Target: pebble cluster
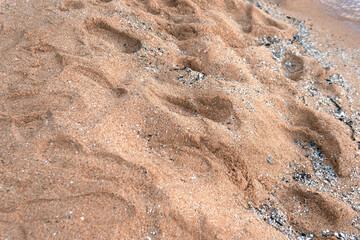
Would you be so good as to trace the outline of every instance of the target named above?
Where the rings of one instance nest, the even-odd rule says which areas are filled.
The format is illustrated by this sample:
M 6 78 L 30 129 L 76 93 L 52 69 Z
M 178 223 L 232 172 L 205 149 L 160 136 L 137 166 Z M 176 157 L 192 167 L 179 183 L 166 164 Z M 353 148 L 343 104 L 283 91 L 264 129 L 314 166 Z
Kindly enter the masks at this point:
M 303 144 L 299 141 L 294 142 L 306 153 L 305 157 L 310 160 L 313 170 L 313 174 L 300 166 L 293 166 L 292 180 L 321 191 L 326 192 L 339 199 L 349 204 L 359 215 L 353 222 L 353 226 L 360 230 L 360 203 L 358 199 L 360 192 L 360 187 L 356 185 L 351 187 L 350 192 L 344 192 L 340 186 L 339 179 L 333 167 L 327 164 L 327 160 L 324 156 L 320 148 L 312 141 Z M 325 71 L 333 68 L 328 55 L 319 51 L 316 47 L 317 43 L 312 41 L 310 37 L 311 35 L 304 21 L 274 11 L 265 4 L 260 2 L 248 1 L 268 13 L 274 18 L 286 21 L 295 27 L 299 31 L 293 37 L 292 41 L 286 41 L 276 36 L 272 38 L 265 36 L 258 39 L 258 44 L 267 47 L 272 54 L 273 58 L 280 63 L 285 59 L 286 53 L 290 51 L 307 55 L 315 59 L 324 66 Z M 357 141 L 360 149 L 359 132 L 360 134 L 360 115 L 356 110 L 352 108 L 353 97 L 358 95 L 347 83 L 343 75 L 339 74 L 332 74 L 325 80 L 329 85 L 334 84 L 345 90 L 347 94 L 346 99 L 350 107 L 350 112 L 344 111 L 342 100 L 336 96 L 323 96 L 316 86 L 312 79 L 304 79 L 303 91 L 305 94 L 302 100 L 307 105 L 311 105 L 318 110 L 331 114 L 337 119 L 347 125 L 352 133 L 352 140 Z M 314 239 L 314 234 L 294 231 L 288 224 L 286 213 L 277 208 L 273 199 L 268 204 L 264 204 L 257 208 L 252 207 L 253 211 L 257 213 L 262 219 L 272 226 L 278 229 L 290 239 L 305 240 Z M 359 240 L 360 236 L 354 233 L 334 232 L 324 229 L 321 237 L 335 237 L 336 239 Z M 353 178 L 359 178 L 359 169 L 353 171 Z M 270 164 L 273 160 L 270 155 L 267 160 Z M 289 179 L 283 178 L 284 183 L 289 183 Z

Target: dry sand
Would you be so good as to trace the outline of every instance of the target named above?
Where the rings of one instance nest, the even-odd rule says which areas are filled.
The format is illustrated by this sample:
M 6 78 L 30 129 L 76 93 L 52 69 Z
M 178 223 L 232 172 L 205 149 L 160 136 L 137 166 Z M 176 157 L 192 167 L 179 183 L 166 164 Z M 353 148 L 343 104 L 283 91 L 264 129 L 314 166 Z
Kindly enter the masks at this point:
M 351 34 L 352 30 L 343 28 L 337 19 L 330 29 L 321 19 L 327 18 L 320 5 L 299 13 L 310 1 L 300 1 L 304 5 L 283 1 L 271 1 L 252 3 L 240 0 L 36 0 L 24 1 L 2 0 L 0 7 L 0 239 L 347 239 L 359 239 L 360 230 L 359 105 L 359 46 L 343 34 L 337 34 L 336 28 Z

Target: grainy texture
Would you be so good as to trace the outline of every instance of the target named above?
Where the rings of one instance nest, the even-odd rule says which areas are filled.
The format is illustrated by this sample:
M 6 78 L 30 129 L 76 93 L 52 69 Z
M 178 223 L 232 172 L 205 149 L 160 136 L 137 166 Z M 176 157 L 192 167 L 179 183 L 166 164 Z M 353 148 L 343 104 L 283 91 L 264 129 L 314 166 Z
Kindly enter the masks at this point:
M 299 19 L 278 13 L 276 6 L 267 3 L 236 0 L 50 0 L 15 1 L 3 0 L 0 4 L 0 239 L 310 239 L 358 239 L 360 229 L 359 120 L 357 92 L 343 73 L 347 68 L 335 68 L 323 50 L 312 43 L 308 27 Z M 335 66 L 342 59 L 333 57 Z

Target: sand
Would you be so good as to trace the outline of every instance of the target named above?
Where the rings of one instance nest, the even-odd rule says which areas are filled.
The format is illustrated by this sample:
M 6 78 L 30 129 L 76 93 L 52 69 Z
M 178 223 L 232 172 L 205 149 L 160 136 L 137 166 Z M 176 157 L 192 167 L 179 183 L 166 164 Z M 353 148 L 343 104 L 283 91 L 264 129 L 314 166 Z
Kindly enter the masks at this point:
M 310 11 L 299 12 L 308 2 L 299 5 L 286 1 L 249 2 L 241 0 L 50 0 L 15 1 L 3 0 L 0 6 L 0 239 L 347 239 L 359 239 L 360 229 L 359 106 L 359 45 L 354 44 L 358 36 L 349 28 L 343 28 L 340 21 L 332 18 L 318 5 Z M 337 22 L 332 29 L 321 23 L 318 13 Z M 340 29 L 350 35 L 335 34 Z

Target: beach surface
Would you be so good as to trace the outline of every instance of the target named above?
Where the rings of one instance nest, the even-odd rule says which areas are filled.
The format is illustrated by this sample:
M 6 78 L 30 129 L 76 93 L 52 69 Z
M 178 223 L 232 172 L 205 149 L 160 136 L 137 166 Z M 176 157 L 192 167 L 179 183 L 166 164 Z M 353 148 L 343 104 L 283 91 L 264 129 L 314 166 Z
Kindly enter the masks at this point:
M 360 38 L 355 30 L 329 10 L 332 5 L 312 0 L 277 0 L 255 1 L 229 0 L 2 0 L 0 7 L 0 239 L 276 239 L 360 239 L 360 102 L 358 94 L 360 90 Z

